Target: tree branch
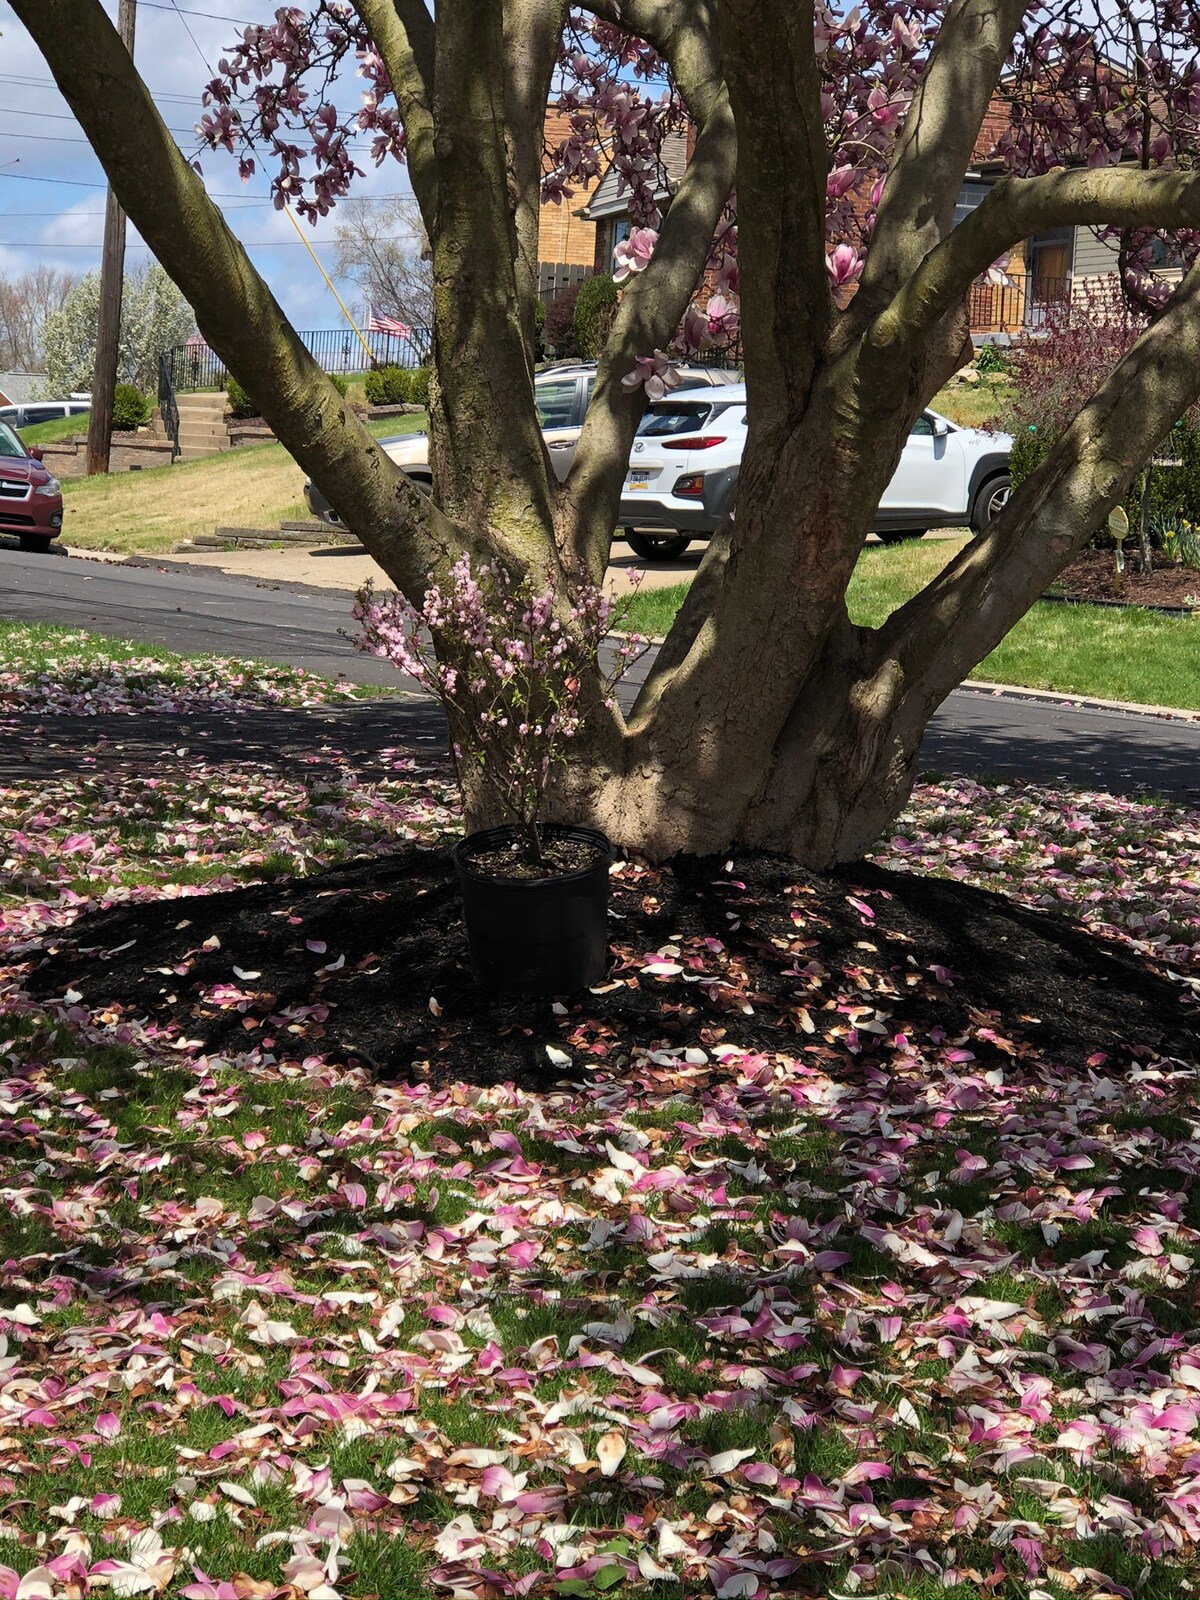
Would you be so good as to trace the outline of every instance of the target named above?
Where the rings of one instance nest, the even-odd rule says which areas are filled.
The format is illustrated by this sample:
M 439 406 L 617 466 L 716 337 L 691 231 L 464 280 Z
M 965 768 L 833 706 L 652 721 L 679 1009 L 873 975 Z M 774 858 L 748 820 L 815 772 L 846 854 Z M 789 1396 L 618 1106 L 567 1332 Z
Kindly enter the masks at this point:
M 435 62 L 435 24 L 424 0 L 392 0 L 393 8 L 408 38 L 418 71 L 427 91 L 427 99 L 431 96 L 434 84 Z
M 561 504 L 561 522 L 567 531 L 562 541 L 575 568 L 592 582 L 601 583 L 607 562 L 609 536 L 616 519 L 623 473 L 645 402 L 644 391 L 627 392 L 621 382 L 639 357 L 665 345 L 674 334 L 695 290 L 716 227 L 728 199 L 736 167 L 737 133 L 727 97 L 718 101 L 698 137 L 696 147 L 668 211 L 651 264 L 625 290 L 598 371 L 596 385 Z
M 580 0 L 580 8 L 601 20 L 622 28 L 646 41 L 668 64 L 691 118 L 699 127 L 705 123 L 724 93 L 724 79 L 719 60 L 716 0 L 606 0 Z
M 495 0 L 451 0 L 439 8 L 436 31 L 435 151 L 438 171 L 438 206 L 433 242 L 436 373 L 430 420 L 435 478 L 444 505 L 464 526 L 503 532 L 516 561 L 543 566 L 556 491 L 534 401 L 528 262 L 520 244 L 517 213 L 530 205 L 528 173 L 522 186 L 514 165 L 513 140 L 525 147 L 537 137 L 532 202 L 536 206 L 544 103 L 537 107 L 535 129 L 514 130 L 509 115 L 534 115 L 513 106 L 507 81 L 510 66 L 505 11 Z M 523 0 L 545 12 L 559 0 Z
M 405 131 L 408 168 L 427 232 L 432 240 L 437 211 L 437 172 L 434 148 L 434 127 L 431 109 L 434 78 L 434 24 L 422 0 L 352 0 L 357 13 L 374 40 L 390 78 Z
M 62 93 L 96 153 L 117 196 L 147 244 L 191 304 L 207 342 L 254 393 L 281 443 L 311 476 L 384 569 L 412 600 L 420 600 L 430 568 L 461 543 L 458 530 L 398 471 L 351 412 L 302 344 L 167 130 L 121 39 L 97 0 L 14 0 L 13 8 L 43 54 Z
M 890 617 L 878 634 L 882 662 L 897 662 L 904 676 L 907 714 L 921 719 L 1000 642 L 1125 495 L 1133 478 L 1174 424 L 1200 397 L 1200 268 L 1193 267 L 1165 313 L 1136 343 L 1083 408 L 1037 470 L 1020 487 L 984 534 L 967 545 L 927 587 Z
M 1027 0 L 954 0 L 938 31 L 934 48 L 892 155 L 861 282 L 850 314 L 858 324 L 874 313 L 950 230 L 955 203 L 991 98 L 1027 5 Z
M 558 47 L 566 17 L 567 0 L 509 0 L 504 8 L 506 111 L 508 157 L 515 229 L 517 291 L 526 341 L 531 353 L 536 339 L 535 306 L 538 294 L 542 164 L 545 119 Z
M 918 350 L 931 329 L 962 300 L 977 277 L 1017 242 L 1043 230 L 1066 225 L 1111 225 L 1123 227 L 1200 227 L 1200 174 L 1186 172 L 1112 168 L 1092 171 L 1056 169 L 1039 177 L 1000 179 L 982 203 L 934 248 L 865 333 L 865 355 L 871 367 L 886 363 L 898 370 L 901 362 Z
M 832 321 L 832 301 L 826 269 L 826 182 L 830 163 L 821 107 L 821 84 L 815 51 L 813 3 L 800 0 L 720 0 L 721 49 L 738 130 L 737 183 L 743 348 L 753 390 L 752 402 L 758 427 L 799 415 L 805 407 Z

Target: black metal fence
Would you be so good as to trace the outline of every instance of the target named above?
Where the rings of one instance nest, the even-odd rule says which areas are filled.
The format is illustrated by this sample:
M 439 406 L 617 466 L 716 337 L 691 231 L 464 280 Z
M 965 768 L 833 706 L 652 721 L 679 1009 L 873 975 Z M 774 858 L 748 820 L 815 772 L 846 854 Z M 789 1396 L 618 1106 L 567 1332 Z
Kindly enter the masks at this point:
M 352 330 L 325 330 L 301 333 L 297 337 L 325 372 L 333 374 L 348 375 L 386 366 L 413 368 L 429 364 L 432 343 L 431 329 L 415 326 L 406 334 L 377 332 L 363 334 L 371 356 Z M 224 388 L 229 372 L 222 359 L 204 343 L 192 342 L 169 349 L 161 358 L 174 391 L 183 392 Z
M 180 453 L 179 437 L 180 421 L 169 353 L 165 353 L 159 357 L 158 384 L 158 406 L 164 427 L 172 446 L 172 463 Z

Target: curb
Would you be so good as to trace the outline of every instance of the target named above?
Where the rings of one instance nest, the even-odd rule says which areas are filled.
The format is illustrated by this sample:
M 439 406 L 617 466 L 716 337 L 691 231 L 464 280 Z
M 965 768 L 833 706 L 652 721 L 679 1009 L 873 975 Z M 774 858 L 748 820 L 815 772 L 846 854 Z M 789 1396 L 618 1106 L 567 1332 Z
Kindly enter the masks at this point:
M 967 679 L 959 685 L 959 689 L 994 698 L 1024 699 L 1092 710 L 1108 711 L 1200 725 L 1200 711 L 1089 697 L 1065 691 L 1050 691 L 977 679 Z

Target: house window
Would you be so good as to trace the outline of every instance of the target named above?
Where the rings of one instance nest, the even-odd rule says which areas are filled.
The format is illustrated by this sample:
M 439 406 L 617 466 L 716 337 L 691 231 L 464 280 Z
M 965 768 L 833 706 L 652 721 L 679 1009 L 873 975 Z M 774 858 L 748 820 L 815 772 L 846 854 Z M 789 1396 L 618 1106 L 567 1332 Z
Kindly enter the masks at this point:
M 989 192 L 991 186 L 982 182 L 969 181 L 962 184 L 956 202 L 952 224 L 956 227 L 980 205 Z
M 631 222 L 627 217 L 614 220 L 612 228 L 611 265 L 614 270 L 617 264 L 615 254 L 617 246 L 629 238 L 631 230 Z
M 1157 235 L 1150 243 L 1150 263 L 1152 268 L 1168 270 L 1181 269 L 1186 265 L 1178 240 L 1173 239 L 1169 240 Z

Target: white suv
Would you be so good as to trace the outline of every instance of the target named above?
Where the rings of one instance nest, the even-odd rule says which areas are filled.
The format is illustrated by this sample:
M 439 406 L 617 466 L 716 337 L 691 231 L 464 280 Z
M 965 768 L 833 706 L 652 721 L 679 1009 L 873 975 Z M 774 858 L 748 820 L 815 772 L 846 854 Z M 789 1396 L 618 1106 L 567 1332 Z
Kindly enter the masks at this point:
M 711 536 L 727 512 L 738 479 L 747 430 L 745 386 L 739 385 L 703 394 L 688 394 L 661 400 L 648 409 L 635 440 L 621 502 L 620 519 L 628 543 L 642 559 L 674 560 L 685 552 L 693 538 Z M 1009 467 L 1010 437 L 958 427 L 930 410 L 917 419 L 876 515 L 875 534 L 885 544 L 919 536 L 932 527 L 970 527 L 978 534 L 998 512 L 1012 491 Z
M 579 436 L 595 384 L 597 367 L 593 362 L 552 367 L 539 374 L 535 381 L 535 403 L 556 476 L 563 482 L 571 469 Z M 428 434 L 421 432 L 378 440 L 387 455 L 423 490 L 432 488 Z M 680 368 L 680 390 L 736 388 L 744 394 L 737 372 L 702 367 Z M 311 481 L 305 483 L 305 498 L 312 513 L 330 526 L 341 527 L 341 520 Z

